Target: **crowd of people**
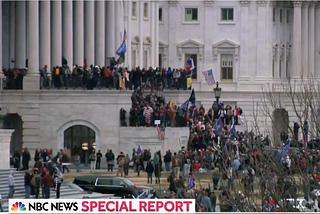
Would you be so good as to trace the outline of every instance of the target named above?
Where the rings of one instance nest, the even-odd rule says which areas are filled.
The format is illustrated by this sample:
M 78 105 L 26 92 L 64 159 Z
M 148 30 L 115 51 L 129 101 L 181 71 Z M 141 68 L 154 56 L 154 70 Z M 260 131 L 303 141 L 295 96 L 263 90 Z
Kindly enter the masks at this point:
M 102 89 L 101 88 L 129 90 L 136 89 L 145 85 L 146 85 L 153 90 L 157 88 L 157 79 L 161 79 L 164 88 L 173 89 L 184 89 L 182 90 L 190 89 L 190 80 L 188 84 L 188 78 L 192 73 L 186 69 L 172 69 L 169 67 L 168 69 L 155 67 L 143 68 L 138 67 L 129 69 L 129 68 L 118 67 L 114 58 L 111 58 L 110 66 L 88 65 L 85 58 L 83 65 L 75 65 L 70 67 L 66 58 L 62 57 L 62 65 L 57 65 L 51 68 L 46 65 L 39 70 L 40 80 L 40 89 L 61 88 L 71 89 L 80 88 L 91 90 L 94 88 Z M 22 89 L 22 78 L 27 74 L 28 66 L 26 62 L 26 69 L 3 69 L 3 73 L 6 78 L 4 89 Z

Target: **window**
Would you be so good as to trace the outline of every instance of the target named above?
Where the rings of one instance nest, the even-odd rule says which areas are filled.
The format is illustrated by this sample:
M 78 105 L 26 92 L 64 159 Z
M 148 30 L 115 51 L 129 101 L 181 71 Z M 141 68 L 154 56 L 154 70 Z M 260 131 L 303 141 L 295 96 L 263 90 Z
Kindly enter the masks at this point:
M 290 19 L 289 11 L 288 9 L 286 12 L 286 23 L 289 23 L 289 17 Z
M 286 60 L 286 77 L 289 78 L 290 77 L 289 72 L 289 60 Z
M 233 55 L 229 54 L 222 54 L 221 57 L 221 74 L 222 80 L 232 80 L 233 78 Z
M 125 182 L 119 179 L 114 178 L 113 181 L 113 185 L 118 186 L 122 186 L 127 184 L 123 183 Z
M 232 8 L 222 8 L 221 11 L 221 21 L 233 21 L 234 19 L 234 9 Z
M 185 11 L 185 21 L 198 21 L 198 9 L 196 8 L 186 8 Z
M 98 185 L 112 185 L 112 179 L 98 179 L 97 184 Z
M 275 61 L 273 58 L 272 65 L 272 76 L 274 79 L 275 75 Z
M 280 60 L 279 63 L 279 78 L 282 78 L 282 60 Z
M 282 14 L 283 10 L 281 8 L 280 10 L 280 23 L 282 23 L 282 19 L 283 13 Z
M 136 17 L 136 2 L 132 2 L 132 17 Z
M 144 51 L 143 54 L 143 64 L 144 68 L 148 68 L 148 51 Z
M 148 18 L 148 3 L 144 3 L 144 18 Z
M 277 9 L 273 8 L 273 22 L 277 21 L 276 20 L 276 10 Z
M 162 22 L 163 21 L 162 16 L 162 8 L 159 8 L 159 21 Z

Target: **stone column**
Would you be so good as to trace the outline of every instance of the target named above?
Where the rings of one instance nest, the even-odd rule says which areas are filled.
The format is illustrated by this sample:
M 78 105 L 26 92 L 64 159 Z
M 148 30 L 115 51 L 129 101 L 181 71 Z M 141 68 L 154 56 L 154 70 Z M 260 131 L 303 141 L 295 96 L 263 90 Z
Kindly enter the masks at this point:
M 151 50 L 150 54 L 151 60 L 149 61 L 151 66 L 154 67 L 156 66 L 155 62 L 156 54 L 155 56 L 156 44 L 156 20 L 160 19 L 159 18 L 159 16 L 157 16 L 156 7 L 155 2 L 150 1 L 151 7 L 150 19 L 151 35 Z
M 105 10 L 105 2 L 103 1 L 96 1 L 95 4 L 95 52 L 95 64 L 97 65 L 104 66 L 105 64 L 105 15 L 106 17 Z
M 79 66 L 83 66 L 84 58 L 84 6 L 84 2 L 81 0 L 79 1 L 74 1 L 74 6 L 75 4 L 74 10 L 75 8 L 74 15 L 74 33 L 73 37 L 74 45 L 74 64 L 76 64 Z
M 13 68 L 15 63 L 11 61 L 11 60 L 15 58 L 15 9 L 16 3 L 15 1 L 11 1 L 10 4 L 10 68 Z
M 241 21 L 240 42 L 241 46 L 240 51 L 240 70 L 238 80 L 241 81 L 250 81 L 249 68 L 248 60 L 249 56 L 249 50 L 248 52 L 249 42 L 249 24 L 248 26 L 249 20 L 249 9 L 250 1 L 242 1 L 240 2 L 241 6 L 241 12 L 240 17 L 241 15 Z
M 302 32 L 302 38 L 301 36 L 302 42 L 301 46 L 302 48 L 302 67 L 303 77 L 306 78 L 309 76 L 309 69 L 308 62 L 309 64 L 308 56 L 309 52 L 308 48 L 309 44 L 308 29 L 308 10 L 309 4 L 308 2 L 304 2 L 302 5 L 302 29 L 301 34 Z
M 122 13 L 121 8 L 121 1 L 115 1 L 115 32 L 115 50 L 112 50 L 115 52 L 120 46 L 122 42 L 122 38 L 121 35 L 123 35 L 123 28 L 121 28 L 121 18 L 124 18 L 122 17 L 121 16 Z
M 132 2 L 128 1 L 125 1 L 124 4 L 125 11 L 124 12 L 124 28 L 126 29 L 127 37 L 126 44 L 127 50 L 126 55 L 125 66 L 131 69 L 131 34 L 129 34 L 130 32 L 130 23 L 132 15 L 128 15 L 131 14 L 130 11 L 131 10 L 132 12 L 131 6 Z
M 169 22 L 169 28 L 168 32 L 169 36 L 168 47 L 168 55 L 167 60 L 168 66 L 172 68 L 179 67 L 179 61 L 177 49 L 177 46 L 176 46 L 179 42 L 176 37 L 176 29 L 178 26 L 178 21 L 175 17 L 177 12 L 177 8 L 179 3 L 176 1 L 170 1 L 169 4 L 169 16 L 167 17 L 170 21 Z
M 155 2 L 156 8 L 156 16 L 155 37 L 156 38 L 155 41 L 155 48 L 156 48 L 154 52 L 155 54 L 155 65 L 153 65 L 159 67 L 159 1 L 157 1 Z
M 115 2 L 113 1 L 107 1 L 106 4 L 106 32 L 105 30 L 106 36 L 106 57 L 105 61 L 106 65 L 110 65 L 110 60 L 107 58 L 114 57 L 115 57 L 115 53 L 116 49 L 115 44 L 115 33 L 113 33 L 115 30 Z
M 293 34 L 292 53 L 292 67 L 291 72 L 292 70 L 292 75 L 289 75 L 293 78 L 300 78 L 302 66 L 301 68 L 301 29 L 301 10 L 302 2 L 300 1 L 295 1 L 294 3 L 293 1 L 294 11 L 293 30 Z
M 212 11 L 215 9 L 213 7 L 214 5 L 213 1 L 208 1 L 204 3 L 204 24 L 205 26 L 210 25 L 214 19 L 214 15 Z M 204 48 L 204 55 L 203 60 L 202 60 L 204 64 L 204 68 L 212 68 L 213 70 L 212 59 L 212 45 L 205 45 Z M 204 43 L 207 44 L 213 44 L 212 35 L 213 35 L 213 31 L 211 27 L 205 27 L 203 36 L 204 38 Z M 198 65 L 197 72 L 197 82 L 201 82 L 205 83 L 205 80 L 203 74 L 202 76 L 202 71 Z M 216 72 L 215 74 L 215 78 L 220 78 L 220 72 Z M 200 65 L 199 55 L 198 57 L 198 62 Z
M 311 2 L 309 6 L 309 20 L 308 24 L 309 24 L 308 28 L 309 32 L 308 31 L 309 37 L 309 43 L 308 45 L 309 49 L 308 56 L 309 64 L 308 62 L 309 72 L 309 77 L 314 77 L 315 75 L 314 70 L 315 72 L 315 45 L 316 47 L 315 38 L 315 7 L 316 3 L 315 2 Z M 320 27 L 319 25 L 318 27 Z
M 51 7 L 52 15 L 52 26 L 51 33 L 52 37 L 51 46 L 52 62 L 52 66 L 62 66 L 62 31 L 61 33 L 62 27 L 62 4 L 61 0 L 57 0 L 59 1 L 52 1 L 52 9 Z
M 2 53 L 2 0 L 0 0 L 0 68 L 2 72 L 2 65 L 3 65 L 2 60 L 3 62 Z M 1 90 L 3 86 L 2 85 L 2 73 L 1 71 L 0 74 L 0 88 Z
M 63 56 L 67 59 L 68 63 L 68 65 L 71 69 L 73 66 L 73 2 L 71 1 L 63 1 L 63 15 L 62 19 L 63 21 L 62 27 L 63 31 L 62 30 L 63 36 L 62 34 L 63 40 L 62 39 L 63 44 L 62 49 Z
M 92 65 L 90 64 L 94 65 L 94 60 L 95 54 L 94 50 L 95 46 L 95 34 L 94 25 L 95 27 L 94 17 L 95 13 L 94 8 L 94 1 L 86 1 L 84 2 L 85 14 L 84 20 L 85 22 L 85 29 L 84 33 L 85 39 L 84 54 L 87 61 L 88 66 Z
M 12 133 L 16 130 L 6 129 L 0 129 L 0 149 L 1 153 L 0 160 L 0 169 L 10 169 L 10 145 Z M 1 4 L 1 0 L 0 2 Z M 1 5 L 0 7 L 1 9 Z
M 44 67 L 46 64 L 48 67 L 48 71 L 52 70 L 51 69 L 51 53 L 50 44 L 51 40 L 50 25 L 51 25 L 50 18 L 50 1 L 41 1 L 40 4 L 40 69 Z
M 28 75 L 25 76 L 23 80 L 23 90 L 39 90 L 39 1 L 30 1 L 29 4 L 28 10 L 28 15 L 29 21 L 28 28 Z
M 266 9 L 267 3 L 264 1 L 260 1 L 262 2 L 257 2 L 258 9 L 257 18 L 258 18 L 257 27 L 258 31 L 257 32 L 257 67 L 256 80 L 267 80 L 267 66 L 268 60 L 267 45 L 266 47 L 267 41 L 267 35 L 268 31 L 267 26 L 267 21 L 270 21 L 269 20 L 266 13 Z
M 144 17 L 144 2 L 140 1 L 136 3 L 139 5 L 139 14 L 139 34 L 140 40 L 139 49 L 140 47 L 139 54 L 139 61 L 138 66 L 140 66 L 140 68 L 143 68 L 144 65 L 143 60 L 144 60 L 143 57 L 144 56 L 143 45 L 144 36 L 143 32 L 144 28 L 143 26 L 144 22 L 143 23 Z
M 315 58 L 316 65 L 315 70 L 315 76 L 316 78 L 320 78 L 320 3 L 318 2 L 316 6 L 315 15 L 315 27 L 316 25 L 315 32 L 315 42 L 316 46 L 315 53 L 316 53 Z
M 26 66 L 26 2 L 24 1 L 18 1 L 16 2 L 15 21 L 15 55 L 14 59 L 15 63 L 15 67 L 20 68 L 25 68 Z

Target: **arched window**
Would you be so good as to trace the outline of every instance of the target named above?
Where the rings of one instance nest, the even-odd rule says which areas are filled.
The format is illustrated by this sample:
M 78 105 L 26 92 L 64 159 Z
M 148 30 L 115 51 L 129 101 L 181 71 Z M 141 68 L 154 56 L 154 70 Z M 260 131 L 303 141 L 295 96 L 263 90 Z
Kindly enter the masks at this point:
M 71 149 L 71 155 L 73 156 L 77 154 L 79 154 L 82 158 L 86 152 L 91 152 L 95 147 L 96 135 L 95 131 L 88 127 L 83 125 L 76 125 L 70 127 L 64 131 L 64 146 Z M 83 145 L 87 145 L 88 150 L 83 150 Z M 84 162 L 84 160 L 81 161 Z

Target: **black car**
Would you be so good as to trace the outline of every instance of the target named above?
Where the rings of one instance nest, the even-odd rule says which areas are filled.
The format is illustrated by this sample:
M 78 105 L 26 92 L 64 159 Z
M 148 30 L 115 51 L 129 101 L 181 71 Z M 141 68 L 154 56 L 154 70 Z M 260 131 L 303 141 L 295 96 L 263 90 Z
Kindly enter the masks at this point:
M 73 183 L 77 185 L 83 189 L 87 191 L 96 192 L 106 194 L 113 194 L 117 196 L 128 198 L 132 198 L 132 196 L 136 197 L 140 195 L 142 192 L 146 192 L 147 195 L 152 194 L 154 194 L 155 191 L 152 187 L 136 185 L 135 184 L 134 182 L 126 178 L 119 177 L 103 176 L 80 176 L 75 178 Z

